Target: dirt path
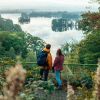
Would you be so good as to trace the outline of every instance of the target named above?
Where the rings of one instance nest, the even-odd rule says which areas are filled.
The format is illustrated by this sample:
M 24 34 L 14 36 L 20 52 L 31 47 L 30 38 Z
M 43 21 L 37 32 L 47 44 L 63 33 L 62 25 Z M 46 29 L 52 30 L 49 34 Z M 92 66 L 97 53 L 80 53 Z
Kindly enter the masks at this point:
M 66 92 L 65 92 L 62 90 L 56 90 L 54 93 L 48 96 L 47 100 L 66 100 Z
M 41 99 L 39 99 L 39 100 L 66 100 L 66 92 L 64 90 L 55 90 L 53 93 L 46 96 L 42 91 L 38 93 L 39 98 L 41 98 Z M 38 100 L 38 99 L 37 100 Z

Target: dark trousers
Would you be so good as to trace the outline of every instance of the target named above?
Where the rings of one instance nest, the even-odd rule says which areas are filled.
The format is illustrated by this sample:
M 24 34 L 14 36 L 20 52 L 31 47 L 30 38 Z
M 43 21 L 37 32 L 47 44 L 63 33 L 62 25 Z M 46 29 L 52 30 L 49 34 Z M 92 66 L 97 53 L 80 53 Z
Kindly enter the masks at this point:
M 48 76 L 49 70 L 47 69 L 41 68 L 40 71 L 40 75 L 43 80 L 46 81 L 48 80 Z

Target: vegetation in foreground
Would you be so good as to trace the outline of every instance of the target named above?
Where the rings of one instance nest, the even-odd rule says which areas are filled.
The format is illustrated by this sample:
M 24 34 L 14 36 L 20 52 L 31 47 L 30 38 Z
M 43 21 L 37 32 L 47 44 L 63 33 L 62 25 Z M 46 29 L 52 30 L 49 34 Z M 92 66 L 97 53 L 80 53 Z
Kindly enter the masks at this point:
M 66 83 L 65 85 L 66 89 L 72 89 L 71 91 L 68 90 L 68 95 L 69 97 L 73 95 L 74 99 L 78 100 L 82 100 L 83 98 L 88 100 L 92 99 L 94 100 L 94 98 L 98 100 L 99 100 L 99 96 L 100 92 L 98 88 L 100 83 L 99 82 L 99 73 L 100 75 L 99 66 L 96 73 L 96 68 L 97 60 L 100 56 L 100 24 L 99 26 L 100 19 L 99 21 L 100 14 L 98 13 L 89 12 L 82 15 L 82 19 L 80 22 L 80 27 L 84 32 L 84 38 L 78 43 L 66 43 L 63 47 L 62 45 L 62 49 L 66 57 L 65 61 L 67 61 L 67 63 L 73 64 L 64 68 L 67 69 L 63 71 L 62 79 L 65 81 L 67 80 L 69 82 L 68 84 L 68 88 Z M 3 92 L 3 84 L 6 83 L 5 77 L 6 77 L 4 73 L 10 68 L 9 64 L 12 63 L 16 62 L 18 56 L 20 56 L 20 60 L 26 62 L 36 61 L 36 56 L 40 49 L 44 46 L 45 42 L 39 38 L 38 37 L 34 37 L 29 34 L 22 31 L 20 27 L 21 26 L 16 25 L 15 26 L 11 20 L 5 20 L 2 18 L 0 18 L 0 67 L 0 93 L 2 96 Z M 47 82 L 39 81 L 39 68 L 37 67 L 32 67 L 30 66 L 34 66 L 30 64 L 25 67 L 23 67 L 27 70 L 26 79 L 24 84 L 24 88 L 20 91 L 19 95 L 21 99 L 22 100 L 40 100 L 44 99 L 45 100 L 47 98 L 48 94 L 53 92 L 55 88 L 54 89 L 54 84 L 51 79 Z M 80 66 L 76 64 L 90 64 L 90 66 Z M 38 93 L 40 95 L 42 91 L 42 97 L 39 97 Z M 71 95 L 70 96 L 70 92 L 73 92 Z M 10 89 L 11 84 L 8 88 Z M 96 75 L 96 79 L 94 76 Z M 11 90 L 13 90 L 12 88 L 11 86 Z M 79 71 L 78 72 L 78 73 L 75 72 Z

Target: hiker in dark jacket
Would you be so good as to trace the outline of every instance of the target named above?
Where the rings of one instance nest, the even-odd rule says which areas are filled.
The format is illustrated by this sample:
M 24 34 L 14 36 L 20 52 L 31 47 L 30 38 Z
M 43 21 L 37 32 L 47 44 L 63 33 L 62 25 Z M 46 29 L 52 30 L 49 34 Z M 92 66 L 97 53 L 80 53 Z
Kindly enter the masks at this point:
M 53 66 L 55 71 L 56 80 L 58 84 L 58 89 L 61 89 L 62 87 L 61 73 L 61 70 L 63 70 L 63 68 L 64 56 L 61 51 L 61 49 L 58 49 L 56 54 L 56 58 L 55 58 Z
M 41 66 L 40 71 L 40 75 L 42 80 L 47 81 L 48 79 L 49 70 L 53 69 L 52 68 L 52 56 L 50 52 L 51 45 L 49 44 L 47 44 L 45 48 L 42 50 L 45 52 L 47 52 L 47 57 L 46 61 L 47 59 L 47 64 L 43 66 Z

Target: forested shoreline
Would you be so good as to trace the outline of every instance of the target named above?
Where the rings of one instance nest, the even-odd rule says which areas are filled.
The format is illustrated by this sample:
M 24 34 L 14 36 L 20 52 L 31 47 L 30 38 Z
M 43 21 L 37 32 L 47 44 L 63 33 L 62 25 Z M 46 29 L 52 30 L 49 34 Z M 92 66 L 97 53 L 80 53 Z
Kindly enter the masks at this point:
M 38 53 L 39 49 L 43 48 L 45 43 L 43 40 L 38 37 L 35 37 L 28 33 L 25 33 L 18 24 L 13 24 L 12 20 L 2 18 L 1 16 L 0 19 L 0 57 L 1 61 L 3 59 L 16 59 L 16 56 L 20 56 L 23 59 L 28 61 L 32 60 L 30 61 L 36 61 L 36 53 Z
M 79 43 L 76 41 L 77 42 L 73 41 L 71 43 L 67 43 L 64 45 L 62 47 L 63 52 L 65 52 L 65 57 L 66 55 L 67 59 L 66 61 L 69 63 L 74 63 L 89 64 L 97 64 L 98 60 L 99 57 L 100 59 L 100 28 L 99 30 L 100 25 L 99 20 L 100 22 L 100 13 L 96 12 L 89 12 L 85 13 L 81 15 L 82 17 L 82 18 L 79 22 L 79 29 L 83 30 L 84 37 Z
M 64 53 L 67 58 L 67 60 L 65 60 L 69 63 L 80 63 L 84 64 L 85 63 L 89 64 L 93 63 L 95 64 L 97 63 L 97 59 L 100 57 L 99 55 L 100 47 L 99 38 L 100 34 L 99 27 L 99 13 L 89 12 L 82 14 L 81 18 L 83 19 L 78 21 L 79 25 L 79 29 L 84 31 L 84 37 L 79 43 L 72 41 L 71 43 L 67 43 L 63 44 L 62 49 Z M 8 19 L 3 19 L 5 18 L 0 17 L 0 47 L 1 51 L 0 56 L 1 58 L 4 57 L 10 57 L 10 52 L 14 52 L 13 53 L 11 56 L 13 55 L 14 57 L 11 58 L 16 58 L 15 55 L 20 55 L 24 58 L 27 57 L 28 52 L 30 52 L 36 55 L 39 51 L 39 49 L 43 48 L 45 43 L 43 40 L 38 37 L 35 37 L 29 34 L 30 33 L 25 33 L 18 24 L 13 24 L 13 21 Z M 74 61 L 75 58 L 76 59 L 77 57 L 77 61 Z M 36 62 L 36 58 L 35 56 L 35 60 Z M 2 52 L 3 49 L 4 52 Z M 70 59 L 74 59 L 72 60 Z

